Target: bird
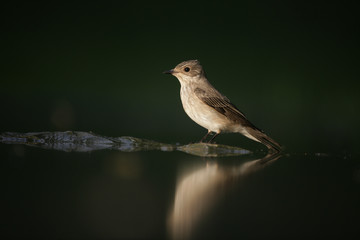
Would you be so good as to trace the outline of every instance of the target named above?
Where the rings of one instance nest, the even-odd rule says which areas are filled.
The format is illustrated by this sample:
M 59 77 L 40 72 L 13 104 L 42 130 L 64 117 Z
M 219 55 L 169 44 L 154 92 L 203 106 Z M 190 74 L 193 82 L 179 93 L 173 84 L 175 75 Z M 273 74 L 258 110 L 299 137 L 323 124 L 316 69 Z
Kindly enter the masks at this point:
M 208 79 L 202 66 L 198 60 L 188 60 L 180 63 L 174 68 L 163 72 L 163 73 L 175 76 L 179 81 L 181 86 L 180 91 L 181 102 L 185 112 L 191 119 L 199 125 L 208 130 L 205 136 L 199 142 L 204 142 L 212 132 L 214 134 L 208 143 L 212 143 L 217 136 L 221 133 L 239 133 L 254 141 L 262 143 L 267 147 L 269 152 L 281 152 L 282 146 L 277 142 L 271 138 L 249 121 L 246 117 L 235 105 L 231 103 L 229 99 L 212 86 Z

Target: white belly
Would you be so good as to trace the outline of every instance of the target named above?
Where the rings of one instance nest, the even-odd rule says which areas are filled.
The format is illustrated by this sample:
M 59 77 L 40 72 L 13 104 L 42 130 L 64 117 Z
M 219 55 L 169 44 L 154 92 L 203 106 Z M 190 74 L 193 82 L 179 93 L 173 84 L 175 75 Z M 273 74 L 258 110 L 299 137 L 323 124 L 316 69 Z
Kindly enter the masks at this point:
M 221 114 L 211 107 L 201 101 L 189 87 L 181 87 L 180 93 L 183 107 L 188 116 L 194 121 L 201 126 L 211 131 L 216 132 L 234 132 L 235 128 L 239 128 L 239 125 L 236 126 L 228 120 L 225 116 Z

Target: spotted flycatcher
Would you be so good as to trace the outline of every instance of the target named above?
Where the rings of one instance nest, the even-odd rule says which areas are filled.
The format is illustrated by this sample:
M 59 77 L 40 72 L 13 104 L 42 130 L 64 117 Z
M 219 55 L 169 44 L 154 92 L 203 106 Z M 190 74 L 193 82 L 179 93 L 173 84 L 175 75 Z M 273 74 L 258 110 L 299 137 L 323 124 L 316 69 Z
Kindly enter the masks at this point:
M 211 132 L 215 133 L 209 142 L 213 141 L 215 137 L 224 132 L 229 132 L 240 133 L 249 138 L 263 144 L 271 151 L 281 152 L 281 146 L 275 141 L 268 136 L 261 130 L 254 126 L 236 106 L 232 104 L 228 98 L 224 96 L 211 85 L 207 79 L 204 71 L 198 60 L 190 60 L 179 63 L 174 69 L 163 72 L 175 76 L 179 81 L 181 85 L 180 95 L 183 107 L 188 116 L 194 121 L 201 126 L 208 129 L 208 133 L 201 139 L 201 142 L 205 141 L 208 136 Z

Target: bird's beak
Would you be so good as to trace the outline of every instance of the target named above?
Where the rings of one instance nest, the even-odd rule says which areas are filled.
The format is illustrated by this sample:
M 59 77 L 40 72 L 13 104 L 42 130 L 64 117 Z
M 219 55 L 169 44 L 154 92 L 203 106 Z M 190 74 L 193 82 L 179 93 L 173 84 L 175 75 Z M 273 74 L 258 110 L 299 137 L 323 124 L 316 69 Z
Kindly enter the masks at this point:
M 167 74 L 171 74 L 175 73 L 174 69 L 172 69 L 170 70 L 165 71 L 162 73 Z

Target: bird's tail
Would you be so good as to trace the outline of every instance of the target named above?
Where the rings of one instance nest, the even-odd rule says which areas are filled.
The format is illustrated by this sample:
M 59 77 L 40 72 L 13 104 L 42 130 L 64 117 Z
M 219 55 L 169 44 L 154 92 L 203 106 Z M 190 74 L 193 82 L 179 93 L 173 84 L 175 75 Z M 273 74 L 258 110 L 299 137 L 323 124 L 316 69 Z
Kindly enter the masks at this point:
M 265 145 L 269 150 L 269 151 L 276 152 L 281 152 L 282 150 L 282 146 L 259 129 L 258 129 L 255 127 L 248 127 L 245 132 L 249 133 L 244 135 Z

